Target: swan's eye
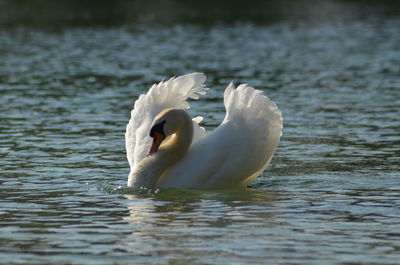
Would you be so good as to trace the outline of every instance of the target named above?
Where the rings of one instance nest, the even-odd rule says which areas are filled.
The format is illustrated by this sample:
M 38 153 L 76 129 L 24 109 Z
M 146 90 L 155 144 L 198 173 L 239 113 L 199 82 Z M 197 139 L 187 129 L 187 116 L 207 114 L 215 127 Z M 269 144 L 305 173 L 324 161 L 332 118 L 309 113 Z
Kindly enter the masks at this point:
M 154 137 L 155 132 L 158 132 L 165 136 L 164 129 L 164 125 L 166 122 L 165 120 L 160 123 L 156 124 L 151 128 L 150 133 L 150 137 Z

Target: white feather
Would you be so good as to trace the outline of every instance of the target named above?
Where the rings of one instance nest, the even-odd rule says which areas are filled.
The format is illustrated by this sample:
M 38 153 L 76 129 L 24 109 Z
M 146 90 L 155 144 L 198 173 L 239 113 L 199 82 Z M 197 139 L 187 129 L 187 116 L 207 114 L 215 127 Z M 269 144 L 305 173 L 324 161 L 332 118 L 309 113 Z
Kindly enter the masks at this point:
M 205 137 L 194 143 L 186 156 L 166 174 L 159 186 L 163 187 L 196 188 L 226 188 L 243 187 L 256 177 L 260 175 L 270 162 L 279 142 L 282 131 L 282 116 L 277 106 L 260 91 L 243 84 L 236 89 L 231 83 L 225 91 L 224 100 L 227 113 L 225 118 L 221 125 Z

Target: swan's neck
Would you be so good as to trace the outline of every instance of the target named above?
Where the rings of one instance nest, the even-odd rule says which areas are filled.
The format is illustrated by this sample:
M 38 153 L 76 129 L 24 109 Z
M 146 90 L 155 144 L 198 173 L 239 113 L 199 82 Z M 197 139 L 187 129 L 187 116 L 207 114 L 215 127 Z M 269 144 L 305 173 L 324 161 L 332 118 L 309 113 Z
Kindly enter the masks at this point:
M 164 172 L 173 166 L 185 156 L 191 144 L 193 136 L 193 123 L 189 115 L 186 114 L 184 125 L 164 143 L 160 147 L 158 151 L 153 155 L 147 157 L 141 161 L 132 169 L 128 179 L 128 186 L 152 188 L 157 187 L 157 183 Z

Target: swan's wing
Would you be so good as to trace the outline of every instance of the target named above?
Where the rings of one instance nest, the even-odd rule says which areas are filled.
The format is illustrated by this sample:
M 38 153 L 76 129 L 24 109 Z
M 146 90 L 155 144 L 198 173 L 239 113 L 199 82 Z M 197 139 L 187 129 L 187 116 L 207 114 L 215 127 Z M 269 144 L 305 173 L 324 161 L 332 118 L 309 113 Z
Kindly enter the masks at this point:
M 227 111 L 225 119 L 218 128 L 194 144 L 185 158 L 169 171 L 159 183 L 161 187 L 226 188 L 245 186 L 256 177 L 261 174 L 269 163 L 276 149 L 282 133 L 282 116 L 277 106 L 260 91 L 243 84 L 236 89 L 231 83 L 225 91 L 224 102 Z
M 193 144 L 199 140 L 206 136 L 206 130 L 202 127 L 199 125 L 204 118 L 202 116 L 198 116 L 192 119 L 194 124 L 193 125 L 194 129 L 193 136 L 192 144 Z
M 189 108 L 188 98 L 198 99 L 200 95 L 205 94 L 207 89 L 203 86 L 207 76 L 201 73 L 193 73 L 170 79 L 153 85 L 146 94 L 142 94 L 135 102 L 133 110 L 131 112 L 131 117 L 126 129 L 125 139 L 126 145 L 127 158 L 132 169 L 134 165 L 146 157 L 148 149 L 150 148 L 151 140 L 149 133 L 153 121 L 156 115 L 165 108 L 178 108 L 185 109 Z M 196 121 L 200 120 L 198 117 L 194 122 L 195 135 L 197 140 L 205 136 L 205 130 L 198 125 Z

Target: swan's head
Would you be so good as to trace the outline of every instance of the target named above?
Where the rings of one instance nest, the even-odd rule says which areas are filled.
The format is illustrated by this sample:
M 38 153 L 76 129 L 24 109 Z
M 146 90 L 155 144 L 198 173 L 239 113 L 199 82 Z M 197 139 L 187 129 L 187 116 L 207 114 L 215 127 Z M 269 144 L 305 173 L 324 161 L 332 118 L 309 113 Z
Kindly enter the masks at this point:
M 181 109 L 173 109 L 169 108 L 160 112 L 155 118 L 152 126 L 150 132 L 150 136 L 154 139 L 147 155 L 152 155 L 159 150 L 158 149 L 161 144 L 168 136 L 172 135 L 182 129 L 185 123 L 185 116 L 187 116 L 186 112 Z

